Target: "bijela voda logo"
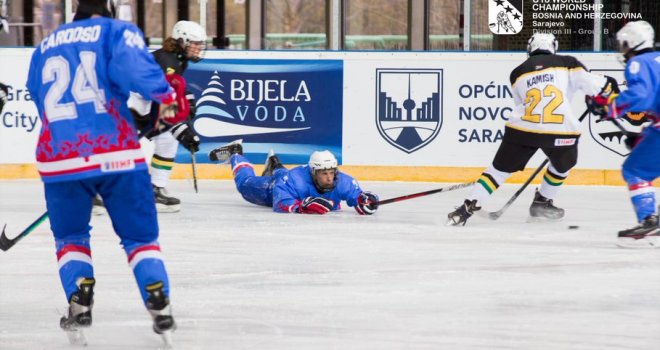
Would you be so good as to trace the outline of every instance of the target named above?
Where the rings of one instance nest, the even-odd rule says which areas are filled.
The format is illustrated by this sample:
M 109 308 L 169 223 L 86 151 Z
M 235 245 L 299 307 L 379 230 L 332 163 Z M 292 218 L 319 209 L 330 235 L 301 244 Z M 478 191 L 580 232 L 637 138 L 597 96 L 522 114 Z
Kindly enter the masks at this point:
M 522 29 L 523 25 L 523 11 L 522 0 L 488 0 L 489 7 L 488 16 L 489 29 L 492 33 L 497 34 L 510 35 L 519 33 Z

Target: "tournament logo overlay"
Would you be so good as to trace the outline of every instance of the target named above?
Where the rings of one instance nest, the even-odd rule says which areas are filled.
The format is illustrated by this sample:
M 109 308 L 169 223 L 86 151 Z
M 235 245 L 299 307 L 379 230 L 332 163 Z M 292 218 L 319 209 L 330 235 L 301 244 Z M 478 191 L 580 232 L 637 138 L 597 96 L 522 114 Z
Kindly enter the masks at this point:
M 429 144 L 439 133 L 442 123 L 442 116 L 443 104 L 442 99 L 443 69 L 377 69 L 376 104 L 376 123 L 381 136 L 393 146 L 407 153 L 412 153 Z
M 523 27 L 523 7 L 522 0 L 488 0 L 488 21 L 490 31 L 495 34 L 510 35 L 519 33 Z
M 316 150 L 329 149 L 337 158 L 341 159 L 342 132 L 343 64 L 341 60 L 236 60 L 208 59 L 190 66 L 185 75 L 188 83 L 188 88 L 196 97 L 196 114 L 192 126 L 202 140 L 202 144 L 217 145 L 237 139 L 243 139 L 244 150 L 264 157 L 272 147 L 283 162 L 306 163 L 310 153 Z

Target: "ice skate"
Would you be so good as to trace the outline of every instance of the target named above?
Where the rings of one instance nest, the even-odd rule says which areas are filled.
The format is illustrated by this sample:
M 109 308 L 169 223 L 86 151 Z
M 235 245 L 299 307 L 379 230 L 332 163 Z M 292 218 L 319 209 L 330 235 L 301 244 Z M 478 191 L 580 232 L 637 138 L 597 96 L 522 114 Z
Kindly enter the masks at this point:
M 78 291 L 73 294 L 71 298 L 67 316 L 63 316 L 60 320 L 60 327 L 66 332 L 70 342 L 73 345 L 87 345 L 87 341 L 82 328 L 87 328 L 92 325 L 93 289 L 95 284 L 95 278 L 81 278 L 78 282 Z
M 241 155 L 243 154 L 242 143 L 242 139 L 238 139 L 231 142 L 227 144 L 217 148 L 213 150 L 209 153 L 209 159 L 212 161 L 226 162 L 233 154 L 237 154 Z
M 161 336 L 166 346 L 171 347 L 173 346 L 172 339 L 172 334 L 177 328 L 176 324 L 172 315 L 171 306 L 169 300 L 163 293 L 163 282 L 157 282 L 145 287 L 149 296 L 146 305 L 149 312 L 153 320 L 153 331 Z
M 467 220 L 477 211 L 482 208 L 477 206 L 477 200 L 470 200 L 466 199 L 463 204 L 456 208 L 456 210 L 448 214 L 447 226 L 454 226 L 465 225 Z
M 539 221 L 558 220 L 562 219 L 564 216 L 564 209 L 557 207 L 553 205 L 553 200 L 543 197 L 537 189 L 534 198 L 529 210 L 530 216 L 528 221 L 533 222 Z
M 180 200 L 174 197 L 169 196 L 165 188 L 152 185 L 155 198 L 157 211 L 161 213 L 171 213 L 180 211 Z
M 658 222 L 658 215 L 650 215 L 638 225 L 629 229 L 619 231 L 618 236 L 618 241 L 617 245 L 621 247 L 632 248 L 656 248 L 660 247 L 660 228 Z
M 92 214 L 96 216 L 98 216 L 105 215 L 107 211 L 101 198 L 98 194 L 93 198 L 92 205 L 93 203 L 92 210 Z
M 277 155 L 275 155 L 273 150 L 271 149 L 268 154 L 267 158 L 262 175 L 263 176 L 272 176 L 276 169 L 284 168 Z

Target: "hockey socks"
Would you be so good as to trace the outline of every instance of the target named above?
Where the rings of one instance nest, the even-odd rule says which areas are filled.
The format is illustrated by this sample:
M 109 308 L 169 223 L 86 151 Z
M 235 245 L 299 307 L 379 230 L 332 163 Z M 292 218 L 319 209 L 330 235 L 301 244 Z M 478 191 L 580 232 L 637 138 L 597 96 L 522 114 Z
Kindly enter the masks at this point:
M 539 192 L 542 196 L 548 199 L 554 199 L 559 191 L 560 188 L 563 184 L 567 177 L 570 171 L 562 173 L 558 171 L 550 164 L 546 170 L 540 187 Z
M 163 284 L 162 289 L 165 296 L 169 296 L 169 286 L 168 277 L 162 257 L 159 244 L 155 241 L 147 244 L 138 243 L 124 246 L 128 257 L 128 262 L 133 271 L 135 277 L 143 300 L 146 304 L 149 296 L 147 290 L 147 286 L 160 281 Z
M 91 255 L 91 251 L 88 239 L 77 239 L 75 240 L 56 240 L 56 252 L 58 263 L 60 279 L 66 294 L 67 302 L 71 300 L 72 295 L 78 291 L 78 287 L 77 283 L 80 278 L 88 277 L 93 278 L 94 274 Z

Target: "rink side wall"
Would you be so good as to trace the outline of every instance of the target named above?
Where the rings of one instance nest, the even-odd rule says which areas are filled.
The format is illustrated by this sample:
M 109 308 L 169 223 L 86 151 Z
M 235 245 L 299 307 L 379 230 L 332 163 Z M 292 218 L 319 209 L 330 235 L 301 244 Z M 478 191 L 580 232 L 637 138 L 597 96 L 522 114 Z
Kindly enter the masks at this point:
M 196 154 L 198 179 L 231 179 L 229 166 L 209 164 L 208 151 L 231 140 L 243 138 L 245 154 L 255 163 L 255 172 L 260 173 L 267 151 L 273 148 L 285 164 L 303 164 L 312 150 L 329 149 L 338 157 L 342 170 L 361 180 L 453 182 L 472 181 L 490 164 L 499 144 L 505 123 L 514 111 L 509 82 L 509 72 L 527 58 L 525 53 L 475 52 L 355 52 L 225 51 L 207 51 L 204 61 L 191 65 L 185 76 L 198 104 L 194 128 L 202 137 L 202 150 Z M 2 48 L 0 52 L 0 81 L 11 86 L 9 101 L 0 118 L 0 179 L 37 178 L 34 151 L 41 125 L 36 108 L 25 88 L 32 48 Z M 567 184 L 623 185 L 619 169 L 628 152 L 623 145 L 622 137 L 611 123 L 596 123 L 590 115 L 583 122 L 579 161 L 568 179 Z M 588 69 L 610 75 L 623 82 L 623 70 L 613 53 L 574 53 Z M 190 154 L 180 147 L 172 178 L 191 178 Z M 540 151 L 528 164 L 529 169 L 512 177 L 509 182 L 523 182 L 544 159 Z M 562 97 L 571 99 L 576 118 L 585 111 L 583 94 Z M 147 158 L 153 151 L 153 143 L 142 140 Z M 640 128 L 625 122 L 629 130 Z

